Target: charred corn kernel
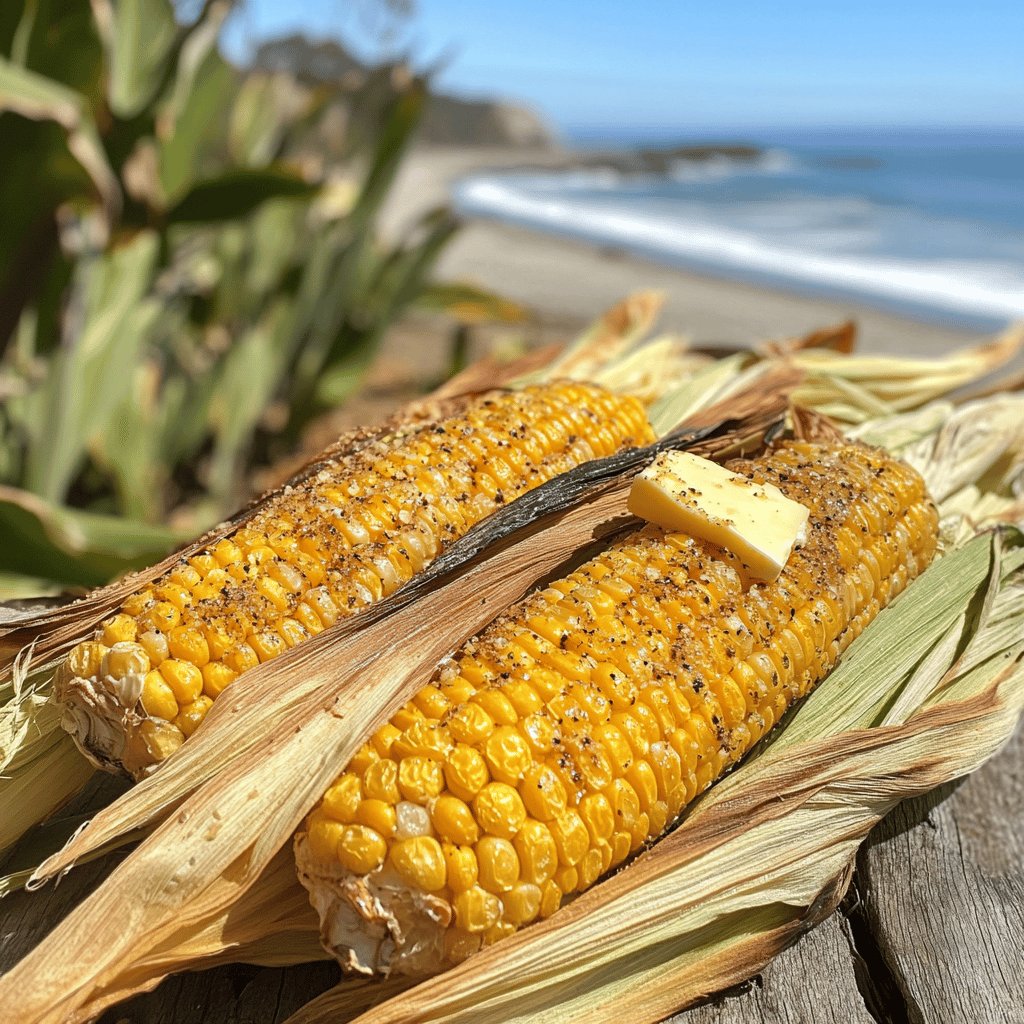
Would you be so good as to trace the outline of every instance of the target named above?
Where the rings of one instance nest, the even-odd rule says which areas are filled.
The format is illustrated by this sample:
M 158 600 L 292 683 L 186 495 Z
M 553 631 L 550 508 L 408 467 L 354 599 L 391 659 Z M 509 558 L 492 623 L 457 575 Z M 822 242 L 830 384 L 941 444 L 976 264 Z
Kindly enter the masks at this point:
M 455 747 L 443 768 L 446 783 L 450 791 L 455 795 L 466 801 L 472 800 L 489 781 L 490 777 L 485 760 L 477 750 L 466 744 L 460 744 Z
M 212 700 L 216 699 L 230 683 L 237 678 L 238 673 L 221 662 L 212 662 L 203 666 L 201 672 L 203 680 L 203 693 Z
M 471 888 L 477 884 L 478 878 L 478 863 L 475 851 L 471 847 L 443 844 L 443 850 L 447 875 L 447 884 L 454 894 Z
M 143 646 L 133 642 L 122 641 L 114 644 L 103 658 L 100 671 L 103 676 L 112 676 L 118 678 L 123 678 L 130 675 L 144 675 L 150 670 L 151 664 L 150 659 Z
M 111 647 L 117 643 L 134 641 L 137 634 L 138 625 L 136 620 L 130 616 L 123 614 L 117 614 L 105 622 L 102 628 L 100 640 L 107 646 Z
M 202 669 L 208 662 L 221 662 L 237 674 L 273 658 L 369 603 L 391 593 L 426 566 L 448 544 L 504 504 L 579 463 L 654 439 L 639 402 L 585 383 L 559 382 L 479 400 L 456 416 L 404 429 L 388 440 L 368 441 L 348 455 L 322 463 L 312 474 L 267 500 L 231 535 L 218 539 L 133 596 L 99 628 L 105 646 L 134 641 L 139 633 L 155 631 L 167 636 L 170 657 Z M 514 726 L 519 715 L 539 710 L 528 688 L 482 698 L 496 724 Z M 446 712 L 451 695 L 433 694 L 425 711 L 435 719 Z M 84 691 L 65 686 L 62 698 L 90 708 Z M 214 699 L 224 687 L 209 683 L 206 694 Z M 150 766 L 132 763 L 128 769 L 141 774 Z M 154 666 L 166 659 L 149 652 Z M 456 733 L 454 741 L 470 740 Z
M 71 675 L 83 678 L 92 678 L 99 677 L 102 663 L 108 647 L 101 642 L 82 642 L 70 652 L 67 663 L 67 668 Z
M 475 846 L 478 865 L 480 886 L 493 893 L 500 894 L 510 890 L 519 878 L 520 866 L 514 846 L 508 840 L 493 836 L 484 836 Z
M 565 788 L 557 774 L 545 765 L 538 764 L 528 769 L 518 788 L 524 804 L 529 814 L 541 821 L 550 821 L 566 810 L 568 797 Z
M 558 866 L 558 858 L 557 847 L 549 829 L 545 824 L 534 820 L 527 820 L 512 841 L 519 859 L 522 879 L 533 884 L 541 885 L 553 876 Z
M 337 833 L 338 837 L 336 845 L 338 860 L 345 869 L 357 874 L 365 874 L 378 868 L 383 864 L 388 852 L 387 844 L 384 838 L 372 829 L 361 824 L 349 824 L 341 826 Z
M 177 716 L 179 708 L 173 692 L 159 671 L 151 670 L 145 677 L 140 698 L 144 709 L 150 717 L 171 721 Z
M 398 766 L 394 761 L 387 758 L 386 751 L 381 754 L 383 759 L 370 765 L 364 773 L 362 783 L 367 798 L 383 801 L 396 805 L 401 799 L 398 783 Z
M 324 813 L 334 820 L 344 823 L 354 822 L 363 796 L 362 789 L 359 778 L 351 773 L 346 773 L 330 788 L 324 796 L 321 806 Z
M 423 756 L 404 757 L 398 764 L 398 787 L 403 797 L 407 800 L 424 805 L 431 799 L 440 795 L 444 787 L 444 779 L 443 768 L 438 762 Z
M 476 884 L 466 889 L 471 873 L 437 896 L 452 903 L 457 929 L 486 937 L 555 911 L 564 897 L 583 889 L 665 830 L 686 804 L 744 754 L 781 714 L 829 671 L 844 648 L 877 611 L 929 563 L 936 545 L 937 516 L 915 471 L 881 453 L 864 447 L 785 443 L 759 459 L 732 462 L 730 470 L 773 485 L 810 509 L 807 536 L 773 583 L 745 584 L 732 557 L 701 541 L 650 526 L 619 540 L 564 579 L 526 598 L 448 660 L 432 684 L 441 690 L 456 680 L 460 696 L 440 719 L 457 741 L 442 763 L 445 791 L 436 794 L 436 808 L 449 796 L 471 812 L 482 836 L 475 842 Z M 399 938 L 389 964 L 398 969 L 423 954 L 403 948 Z M 337 859 L 322 866 L 326 878 L 336 877 Z M 308 859 L 302 877 L 312 877 Z
M 190 704 L 200 696 L 203 682 L 201 672 L 193 665 L 187 662 L 169 659 L 160 664 L 158 670 L 172 690 L 177 701 L 181 705 Z
M 212 704 L 212 700 L 204 695 L 200 695 L 192 702 L 183 706 L 174 721 L 186 738 L 192 735 L 201 723 Z
M 498 782 L 492 782 L 485 786 L 474 799 L 472 804 L 476 820 L 484 832 L 503 838 L 510 839 L 517 833 L 527 818 L 525 807 L 521 798 L 516 790 L 507 784 Z
M 389 857 L 391 863 L 402 877 L 410 884 L 425 892 L 433 892 L 444 888 L 446 880 L 446 870 L 445 861 L 440 843 L 431 836 L 421 836 L 414 838 L 399 840 L 392 844 Z
M 480 831 L 472 811 L 464 801 L 450 794 L 444 794 L 434 801 L 431 816 L 434 828 L 441 837 L 455 844 L 470 845 L 476 842 L 479 837 Z
M 456 923 L 459 928 L 467 932 L 478 934 L 485 932 L 498 921 L 503 907 L 498 897 L 478 886 L 474 886 L 457 894 L 453 901 Z

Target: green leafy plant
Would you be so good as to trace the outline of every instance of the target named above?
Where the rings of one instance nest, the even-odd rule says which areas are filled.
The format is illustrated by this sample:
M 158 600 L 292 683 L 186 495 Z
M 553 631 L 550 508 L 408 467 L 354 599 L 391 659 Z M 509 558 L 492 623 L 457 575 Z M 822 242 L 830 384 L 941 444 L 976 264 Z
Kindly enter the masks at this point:
M 335 87 L 305 87 L 286 75 L 242 74 L 220 55 L 216 39 L 232 0 L 205 0 L 184 25 L 166 0 L 16 0 L 0 9 L 0 178 L 0 441 L 0 574 L 10 588 L 22 577 L 88 586 L 153 557 L 232 510 L 246 493 L 249 470 L 294 445 L 310 419 L 346 399 L 358 384 L 389 324 L 420 294 L 435 258 L 456 227 L 447 210 L 431 211 L 402 241 L 385 247 L 376 235 L 375 221 L 425 105 L 427 83 L 393 69 L 380 69 Z

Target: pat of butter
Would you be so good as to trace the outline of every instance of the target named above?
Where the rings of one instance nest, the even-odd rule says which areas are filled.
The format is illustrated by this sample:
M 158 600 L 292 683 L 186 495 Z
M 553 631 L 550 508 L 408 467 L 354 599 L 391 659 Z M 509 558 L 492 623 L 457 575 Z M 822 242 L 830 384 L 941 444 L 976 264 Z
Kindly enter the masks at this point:
M 685 452 L 665 451 L 633 480 L 627 507 L 636 516 L 671 530 L 679 531 L 720 546 L 739 558 L 750 577 L 770 582 L 779 576 L 796 544 L 804 540 L 809 511 L 805 506 L 788 498 L 773 484 L 760 484 L 733 473 L 713 462 Z

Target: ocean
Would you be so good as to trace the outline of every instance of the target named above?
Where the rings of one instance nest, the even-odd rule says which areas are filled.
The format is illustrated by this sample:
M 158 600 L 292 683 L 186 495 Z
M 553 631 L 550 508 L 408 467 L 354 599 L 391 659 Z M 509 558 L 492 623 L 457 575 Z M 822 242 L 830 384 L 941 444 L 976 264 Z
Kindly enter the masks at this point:
M 741 139 L 762 149 L 753 162 L 716 157 L 706 162 L 679 161 L 666 176 L 626 175 L 603 169 L 550 172 L 511 172 L 474 175 L 458 183 L 453 196 L 458 209 L 619 248 L 663 263 L 811 294 L 842 296 L 923 319 L 982 329 L 996 329 L 1024 316 L 1024 131 L 836 130 L 746 135 Z

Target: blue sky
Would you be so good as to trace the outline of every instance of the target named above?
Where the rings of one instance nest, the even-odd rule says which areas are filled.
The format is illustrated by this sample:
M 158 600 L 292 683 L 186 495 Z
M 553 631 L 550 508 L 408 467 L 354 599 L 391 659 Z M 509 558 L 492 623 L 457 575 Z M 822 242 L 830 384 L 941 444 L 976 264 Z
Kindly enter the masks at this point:
M 848 0 L 841 2 L 738 0 L 620 0 L 488 2 L 484 0 L 418 0 L 413 17 L 394 26 L 371 0 L 249 0 L 226 30 L 225 45 L 239 59 L 261 39 L 297 29 L 315 37 L 338 35 L 363 56 L 383 56 L 406 47 L 420 64 L 446 58 L 442 86 L 465 95 L 506 97 L 532 104 L 563 132 L 644 134 L 835 125 L 972 125 L 1024 127 L 1024 2 L 950 2 L 939 0 Z

